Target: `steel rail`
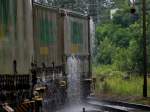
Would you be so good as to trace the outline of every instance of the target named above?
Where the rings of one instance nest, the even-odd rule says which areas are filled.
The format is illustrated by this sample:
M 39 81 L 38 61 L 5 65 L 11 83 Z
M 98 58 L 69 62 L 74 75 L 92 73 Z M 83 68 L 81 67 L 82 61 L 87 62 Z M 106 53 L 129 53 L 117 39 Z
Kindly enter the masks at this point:
M 98 100 L 97 98 L 93 97 L 88 97 L 87 99 L 87 103 L 89 101 L 96 101 L 102 104 L 103 105 L 99 105 L 99 106 L 103 106 L 104 105 L 105 107 L 105 104 L 107 108 L 108 105 L 112 105 L 112 108 L 114 105 L 114 109 L 117 105 L 118 106 L 125 108 L 131 108 L 128 110 L 124 110 L 120 109 L 121 112 L 125 112 L 123 111 L 129 112 L 133 109 L 138 110 L 149 112 L 150 110 L 150 106 L 146 105 L 131 103 L 121 101 L 117 101 L 105 100 Z

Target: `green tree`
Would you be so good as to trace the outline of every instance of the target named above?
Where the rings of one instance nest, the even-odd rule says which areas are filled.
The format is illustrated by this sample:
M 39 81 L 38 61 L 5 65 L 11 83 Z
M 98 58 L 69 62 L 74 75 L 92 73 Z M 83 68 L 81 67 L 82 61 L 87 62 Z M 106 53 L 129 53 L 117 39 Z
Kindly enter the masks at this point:
M 116 50 L 115 56 L 114 56 L 112 60 L 113 60 L 113 63 L 117 69 L 121 71 L 125 71 L 129 70 L 130 61 L 128 57 L 129 53 L 127 49 L 125 48 L 119 48 L 119 46 Z
M 118 12 L 114 14 L 113 17 L 113 22 L 114 24 L 118 24 L 122 26 L 123 27 L 128 27 L 135 22 L 135 19 L 134 19 L 132 14 L 128 13 L 131 11 L 128 9 L 121 9 L 117 11 Z
M 112 64 L 112 58 L 114 55 L 115 51 L 115 47 L 109 38 L 105 37 L 103 41 L 101 41 L 97 51 L 96 62 L 100 64 Z
M 110 35 L 110 39 L 111 37 L 113 44 L 114 42 L 116 46 L 119 47 L 124 48 L 122 47 L 127 48 L 129 46 L 129 42 L 132 37 L 131 38 L 131 34 L 127 28 L 117 27 L 119 28 L 114 30 L 116 31 L 114 32 Z
M 96 34 L 96 45 L 98 49 L 97 48 L 96 60 L 101 64 L 108 64 L 115 65 L 115 66 L 118 70 L 125 71 L 141 72 L 143 68 L 142 69 L 143 61 L 143 54 L 142 35 L 142 31 L 140 23 L 140 21 L 131 21 L 130 15 L 127 16 L 129 17 L 124 17 L 122 12 L 117 12 L 114 17 L 113 20 L 108 23 L 105 23 L 97 27 Z M 150 46 L 148 47 L 149 49 L 150 47 Z

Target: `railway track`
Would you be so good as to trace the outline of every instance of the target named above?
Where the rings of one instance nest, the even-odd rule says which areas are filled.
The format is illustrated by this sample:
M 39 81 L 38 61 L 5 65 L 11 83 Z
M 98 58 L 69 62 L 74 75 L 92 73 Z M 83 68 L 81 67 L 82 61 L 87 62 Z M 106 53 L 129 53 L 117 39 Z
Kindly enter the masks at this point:
M 97 109 L 100 109 L 95 111 L 94 110 L 92 111 L 84 111 L 87 112 L 150 112 L 150 106 L 137 104 L 130 103 L 117 101 L 105 101 L 97 100 L 96 98 L 91 97 L 87 98 L 87 99 L 86 103 L 92 106 Z
M 56 111 L 54 112 L 150 112 L 150 106 L 135 104 L 128 103 L 124 102 L 108 101 L 103 101 L 95 99 L 97 98 L 89 97 L 91 98 L 87 98 L 84 102 L 78 104 L 68 105 L 67 103 L 66 107 L 65 107 L 61 109 L 59 109 Z

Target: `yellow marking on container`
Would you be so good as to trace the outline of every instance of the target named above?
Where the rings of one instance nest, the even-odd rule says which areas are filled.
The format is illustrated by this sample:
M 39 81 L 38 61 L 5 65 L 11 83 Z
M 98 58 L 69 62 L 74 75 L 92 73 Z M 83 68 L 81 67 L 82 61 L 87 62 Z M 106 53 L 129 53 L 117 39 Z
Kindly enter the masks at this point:
M 48 47 L 40 47 L 40 55 L 43 55 L 47 56 L 49 52 L 48 49 Z
M 78 53 L 80 49 L 80 45 L 78 44 L 72 44 L 71 47 L 71 53 Z

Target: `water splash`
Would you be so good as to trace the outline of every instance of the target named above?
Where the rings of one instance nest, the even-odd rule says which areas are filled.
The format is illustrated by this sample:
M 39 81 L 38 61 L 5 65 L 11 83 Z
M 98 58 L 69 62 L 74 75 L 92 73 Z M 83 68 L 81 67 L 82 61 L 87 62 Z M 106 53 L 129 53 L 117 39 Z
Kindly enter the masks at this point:
M 80 74 L 81 74 L 80 71 L 81 71 L 80 68 L 80 59 L 74 56 L 69 56 L 67 60 L 68 76 L 67 75 L 68 83 L 68 88 L 67 92 L 68 96 L 68 100 L 69 104 L 73 104 L 80 103 L 81 101 L 81 93 Z

